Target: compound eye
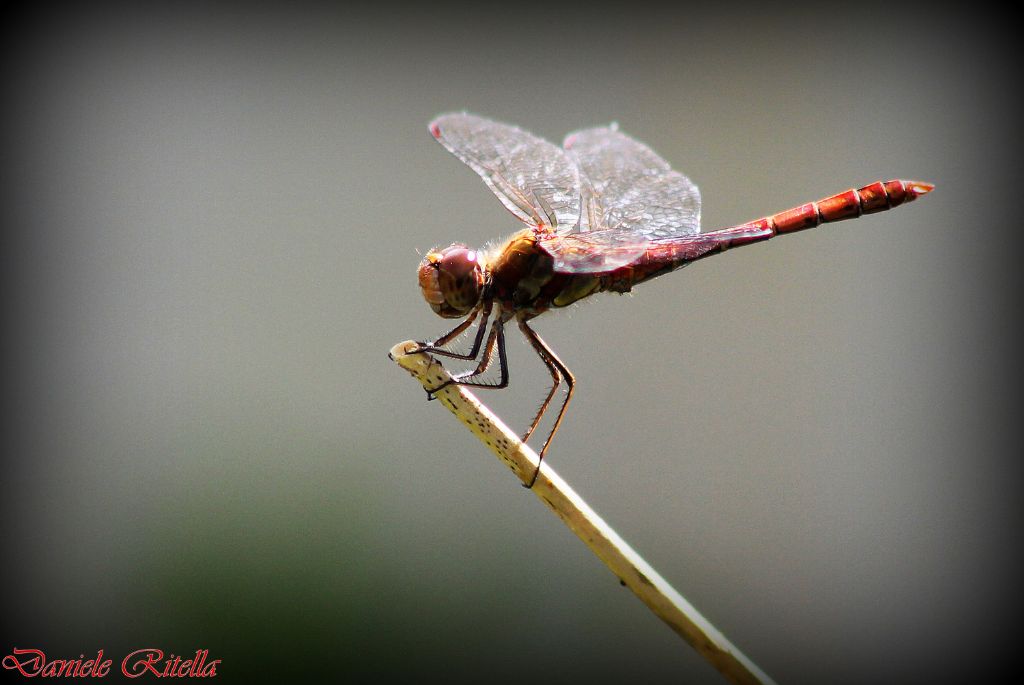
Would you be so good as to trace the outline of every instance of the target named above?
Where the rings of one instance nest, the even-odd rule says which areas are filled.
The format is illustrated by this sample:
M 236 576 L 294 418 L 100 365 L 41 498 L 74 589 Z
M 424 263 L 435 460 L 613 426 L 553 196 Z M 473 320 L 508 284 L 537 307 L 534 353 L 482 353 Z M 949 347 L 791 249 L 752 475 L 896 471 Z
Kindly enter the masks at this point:
M 459 248 L 451 251 L 444 255 L 439 264 L 441 271 L 447 274 L 458 282 L 460 282 L 467 277 L 473 275 L 477 267 L 477 261 L 478 257 L 476 251 L 463 248 Z

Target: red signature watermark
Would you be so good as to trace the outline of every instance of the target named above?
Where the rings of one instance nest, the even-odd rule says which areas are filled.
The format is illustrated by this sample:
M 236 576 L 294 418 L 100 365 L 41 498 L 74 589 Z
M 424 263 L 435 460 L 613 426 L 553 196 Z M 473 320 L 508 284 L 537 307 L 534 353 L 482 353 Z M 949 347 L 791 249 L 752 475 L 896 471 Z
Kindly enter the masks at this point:
M 171 654 L 166 657 L 163 649 L 145 648 L 131 652 L 121 660 L 120 671 L 126 678 L 138 678 L 143 676 L 184 678 L 189 677 L 215 677 L 221 659 L 209 659 L 209 650 L 203 649 L 197 650 L 194 656 L 187 658 Z M 2 664 L 4 669 L 18 672 L 25 677 L 74 677 L 79 678 L 94 677 L 99 678 L 106 677 L 111 671 L 113 660 L 105 657 L 102 648 L 95 657 L 86 658 L 84 654 L 77 659 L 48 659 L 42 650 L 13 648 L 12 653 L 3 657 Z

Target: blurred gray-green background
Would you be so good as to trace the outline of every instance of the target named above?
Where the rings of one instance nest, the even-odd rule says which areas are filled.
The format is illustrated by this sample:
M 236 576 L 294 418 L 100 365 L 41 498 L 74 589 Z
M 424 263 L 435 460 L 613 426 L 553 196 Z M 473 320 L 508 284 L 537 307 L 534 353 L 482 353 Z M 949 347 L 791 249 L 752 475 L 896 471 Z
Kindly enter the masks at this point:
M 641 287 L 628 297 L 604 296 L 535 322 L 580 380 L 577 398 L 550 454 L 550 463 L 714 624 L 779 683 L 963 682 L 1006 661 L 1019 636 L 1019 441 L 1010 430 L 1019 410 L 1011 233 L 1017 230 L 1018 76 L 1012 69 L 1011 38 L 995 18 L 903 3 L 774 9 L 752 4 L 702 11 L 637 6 L 432 5 L 355 10 L 315 3 L 110 3 L 5 5 L 3 172 L 6 401 L 2 481 L 3 651 L 34 646 L 63 659 L 153 647 L 183 655 L 209 648 L 224 682 L 314 682 L 394 676 L 468 680 L 722 682 L 713 670 L 642 606 L 497 460 L 385 356 L 393 343 L 447 330 L 421 300 L 414 276 L 420 252 L 455 240 L 481 245 L 517 227 L 476 176 L 430 139 L 425 124 L 444 110 L 469 109 L 559 141 L 570 130 L 616 120 L 701 186 L 706 230 L 735 224 L 877 179 L 900 177 L 933 181 L 937 191 L 904 208 L 727 253 Z M 511 336 L 512 388 L 483 398 L 515 427 L 523 427 L 545 392 L 547 373 L 518 336 Z

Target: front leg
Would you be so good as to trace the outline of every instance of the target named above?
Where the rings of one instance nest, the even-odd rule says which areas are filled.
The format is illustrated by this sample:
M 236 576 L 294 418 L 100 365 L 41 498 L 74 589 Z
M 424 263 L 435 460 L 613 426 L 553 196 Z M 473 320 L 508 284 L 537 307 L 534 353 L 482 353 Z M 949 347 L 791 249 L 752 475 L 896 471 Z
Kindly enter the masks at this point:
M 472 370 L 454 376 L 437 387 L 427 391 L 429 399 L 433 399 L 435 394 L 442 389 L 452 384 L 489 389 L 499 389 L 507 387 L 509 378 L 503 328 L 505 321 L 500 314 L 494 320 L 483 354 L 476 368 Z M 490 383 L 473 380 L 485 372 L 492 362 L 495 350 L 497 350 L 500 376 L 498 383 Z
M 468 317 L 452 330 L 431 342 L 417 342 L 418 347 L 409 353 L 424 353 L 428 352 L 439 355 L 457 359 L 470 360 L 476 359 L 482 344 L 487 322 L 493 305 L 491 301 L 486 301 L 471 311 Z M 440 349 L 455 339 L 471 326 L 479 314 L 482 314 L 474 340 L 473 344 L 469 352 L 464 354 Z

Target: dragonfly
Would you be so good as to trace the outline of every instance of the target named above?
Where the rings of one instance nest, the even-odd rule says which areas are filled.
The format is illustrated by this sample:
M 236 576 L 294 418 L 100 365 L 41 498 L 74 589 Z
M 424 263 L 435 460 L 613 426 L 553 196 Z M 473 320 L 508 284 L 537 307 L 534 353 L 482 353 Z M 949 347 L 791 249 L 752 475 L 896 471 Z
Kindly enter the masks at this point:
M 513 320 L 551 375 L 552 386 L 522 438 L 525 443 L 533 435 L 563 383 L 567 390 L 541 451 L 528 489 L 535 484 L 543 459 L 564 418 L 576 387 L 576 379 L 565 364 L 529 323 L 548 310 L 562 309 L 598 292 L 628 293 L 637 285 L 723 251 L 829 223 L 891 209 L 932 191 L 934 184 L 909 180 L 879 181 L 736 226 L 700 233 L 701 196 L 696 185 L 645 145 L 618 130 L 617 124 L 571 132 L 560 147 L 515 126 L 463 112 L 442 115 L 428 125 L 433 137 L 480 176 L 504 207 L 526 226 L 506 239 L 479 250 L 462 243 L 429 250 L 418 267 L 418 282 L 423 297 L 435 313 L 446 319 L 463 319 L 456 327 L 435 339 L 416 343 L 413 353 L 428 353 L 478 363 L 428 391 L 428 400 L 447 385 L 504 389 L 509 383 L 504 328 Z M 467 352 L 449 348 L 476 323 L 477 328 Z M 485 380 L 496 356 L 498 380 Z

